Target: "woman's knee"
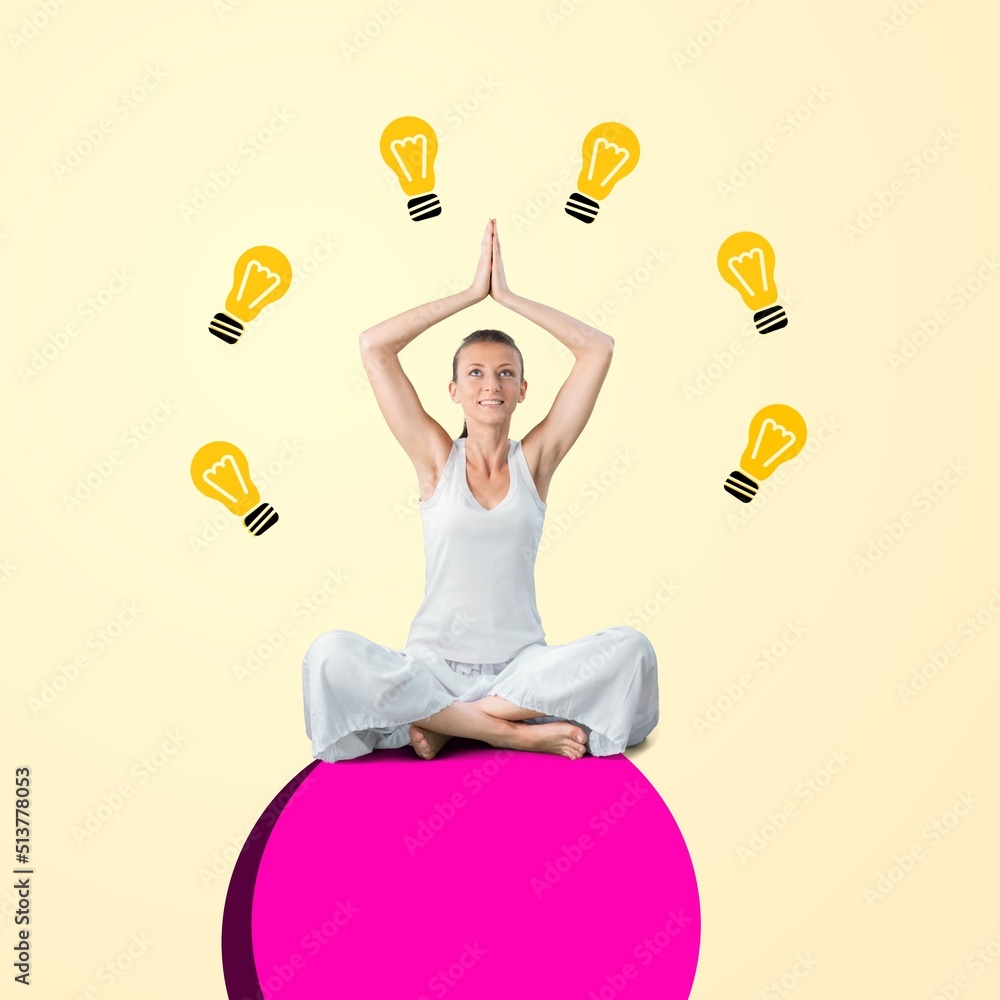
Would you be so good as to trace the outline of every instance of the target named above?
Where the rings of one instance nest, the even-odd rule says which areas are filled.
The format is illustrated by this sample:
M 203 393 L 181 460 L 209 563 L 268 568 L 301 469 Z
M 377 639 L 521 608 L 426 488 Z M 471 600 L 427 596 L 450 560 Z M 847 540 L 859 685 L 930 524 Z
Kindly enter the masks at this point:
M 341 666 L 347 667 L 352 661 L 352 655 L 358 636 L 346 630 L 332 630 L 318 636 L 309 647 L 305 654 L 303 662 L 303 671 L 310 671 L 320 668 L 326 673 Z
M 642 632 L 630 626 L 618 626 L 613 630 L 616 634 L 615 638 L 616 644 L 620 645 L 623 650 L 640 654 L 655 664 L 656 660 L 655 650 L 649 638 Z

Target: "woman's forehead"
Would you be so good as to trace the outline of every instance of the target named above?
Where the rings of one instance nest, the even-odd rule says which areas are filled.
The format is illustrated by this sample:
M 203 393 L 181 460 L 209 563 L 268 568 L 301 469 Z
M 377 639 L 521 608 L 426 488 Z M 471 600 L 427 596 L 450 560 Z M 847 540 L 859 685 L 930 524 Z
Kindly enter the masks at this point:
M 517 364 L 517 356 L 513 349 L 501 344 L 485 343 L 480 343 L 464 347 L 460 356 L 461 365 L 465 366 L 473 364 L 486 364 L 491 362 L 495 364 Z

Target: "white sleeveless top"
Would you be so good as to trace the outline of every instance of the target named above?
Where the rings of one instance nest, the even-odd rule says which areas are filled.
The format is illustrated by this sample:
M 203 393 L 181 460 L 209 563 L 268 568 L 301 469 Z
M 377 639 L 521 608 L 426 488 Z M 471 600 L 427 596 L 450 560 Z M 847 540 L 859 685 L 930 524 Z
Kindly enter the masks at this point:
M 497 663 L 511 658 L 530 644 L 545 644 L 543 627 L 536 607 L 534 567 L 547 505 L 539 498 L 519 441 L 508 440 L 510 484 L 507 495 L 494 508 L 486 509 L 472 495 L 466 473 L 466 438 L 454 439 L 452 449 L 432 497 L 418 501 L 423 524 L 426 562 L 425 595 L 409 630 L 406 647 L 417 645 L 431 648 L 448 659 L 463 663 Z

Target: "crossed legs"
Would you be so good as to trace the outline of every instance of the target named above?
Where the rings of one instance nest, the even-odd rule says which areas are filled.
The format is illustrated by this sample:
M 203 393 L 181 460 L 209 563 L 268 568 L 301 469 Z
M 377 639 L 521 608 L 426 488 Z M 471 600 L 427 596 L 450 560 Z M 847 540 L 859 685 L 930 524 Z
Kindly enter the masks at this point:
M 451 736 L 457 736 L 479 740 L 496 747 L 554 753 L 577 759 L 586 752 L 586 735 L 580 727 L 568 722 L 559 722 L 525 725 L 523 720 L 546 714 L 520 707 L 496 695 L 489 695 L 474 702 L 457 701 L 429 717 L 416 720 L 409 728 L 410 740 L 418 755 L 425 759 L 432 759 Z

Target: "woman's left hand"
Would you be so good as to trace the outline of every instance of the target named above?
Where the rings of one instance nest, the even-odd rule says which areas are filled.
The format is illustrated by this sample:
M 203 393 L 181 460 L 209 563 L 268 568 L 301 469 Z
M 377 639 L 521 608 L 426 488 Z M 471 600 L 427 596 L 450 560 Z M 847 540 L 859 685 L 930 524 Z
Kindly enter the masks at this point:
M 492 268 L 489 294 L 500 304 L 504 304 L 504 300 L 511 294 L 505 275 L 495 221 L 494 219 L 493 234 Z

